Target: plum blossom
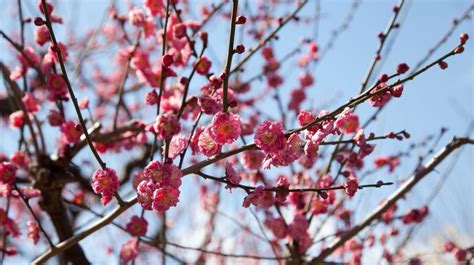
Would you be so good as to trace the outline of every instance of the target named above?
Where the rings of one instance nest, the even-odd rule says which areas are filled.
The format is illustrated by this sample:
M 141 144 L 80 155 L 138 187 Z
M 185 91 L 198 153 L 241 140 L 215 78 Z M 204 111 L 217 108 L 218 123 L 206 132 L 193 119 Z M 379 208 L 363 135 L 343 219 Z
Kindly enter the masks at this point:
M 176 115 L 172 113 L 165 113 L 160 115 L 156 118 L 156 122 L 154 123 L 153 128 L 155 132 L 157 135 L 158 139 L 162 140 L 166 140 L 171 139 L 172 136 L 177 134 L 180 132 L 181 128 L 178 120 Z
M 243 206 L 244 208 L 248 208 L 252 203 L 254 206 L 258 206 L 260 200 L 264 195 L 264 187 L 262 186 L 257 186 L 254 191 L 253 191 L 247 195 L 244 199 Z
M 359 127 L 359 121 L 358 117 L 355 113 L 354 114 L 350 108 L 346 108 L 338 117 L 335 122 L 335 127 L 347 134 L 350 134 L 356 132 L 356 131 Z
M 119 188 L 119 184 L 117 175 L 114 169 L 106 168 L 104 169 L 99 169 L 94 172 L 92 178 L 93 182 L 92 187 L 95 193 L 102 195 L 102 202 L 104 206 L 110 201 L 112 197 Z
M 38 243 L 40 237 L 39 236 L 39 231 L 40 229 L 37 223 L 33 221 L 29 220 L 28 222 L 27 220 L 27 236 L 32 240 L 35 245 Z
M 152 210 L 153 196 L 154 191 L 157 189 L 157 185 L 151 181 L 143 180 L 142 180 L 138 186 L 137 189 L 137 199 L 143 209 L 148 210 Z
M 233 184 L 239 184 L 242 179 L 241 177 L 234 168 L 232 163 L 228 161 L 226 163 L 225 171 L 225 175 L 228 181 Z M 232 189 L 233 186 L 231 184 L 227 184 L 225 188 L 230 189 Z
M 200 134 L 198 138 L 198 143 L 199 151 L 206 156 L 210 157 L 220 152 L 221 148 L 221 145 L 216 142 L 210 135 L 210 129 L 206 127 Z
M 255 142 L 257 146 L 267 153 L 271 153 L 279 151 L 285 147 L 286 140 L 284 130 L 282 124 L 278 122 L 264 121 L 263 123 L 259 124 L 256 130 L 255 135 Z
M 153 201 L 152 205 L 153 209 L 158 211 L 161 212 L 168 210 L 171 206 L 176 206 L 179 201 L 179 198 L 180 192 L 178 189 L 171 187 L 162 187 L 154 191 L 153 196 Z
M 216 143 L 221 144 L 228 144 L 234 142 L 240 135 L 241 130 L 240 125 L 240 121 L 239 116 L 231 113 L 219 112 L 213 116 L 212 122 L 209 128 L 210 136 L 214 139 Z
M 163 164 L 158 161 L 151 161 L 145 168 L 143 173 L 146 178 L 151 180 L 160 186 L 167 186 L 175 188 L 179 188 L 181 184 L 181 180 L 182 174 L 180 169 L 173 164 Z
M 14 181 L 16 174 L 17 167 L 13 164 L 5 161 L 0 163 L 0 182 L 6 184 L 12 184 Z
M 242 153 L 240 160 L 241 164 L 247 169 L 252 170 L 260 169 L 263 161 L 265 157 L 265 155 L 262 151 L 258 150 L 250 150 Z
M 169 147 L 169 155 L 168 153 L 169 158 L 173 159 L 183 152 L 183 150 L 187 148 L 188 144 L 188 138 L 183 135 L 179 134 L 179 135 L 174 136 L 171 141 Z M 165 148 L 165 146 L 162 147 Z
M 137 246 L 138 248 L 137 240 L 138 239 L 134 238 L 129 240 L 124 244 L 123 244 L 120 250 L 120 260 L 125 264 L 132 260 L 136 258 L 138 254 L 138 251 Z
M 14 112 L 9 115 L 9 124 L 11 128 L 21 128 L 24 124 L 25 119 L 24 112 L 21 110 L 19 110 Z
M 128 232 L 133 236 L 140 237 L 138 236 L 143 236 L 146 234 L 147 230 L 148 223 L 145 218 L 134 215 L 127 224 L 126 227 L 127 232 Z
M 61 136 L 65 143 L 78 143 L 82 134 L 82 128 L 79 123 L 78 123 L 74 121 L 67 121 L 63 123 L 62 122 L 60 129 L 62 133 L 62 136 Z

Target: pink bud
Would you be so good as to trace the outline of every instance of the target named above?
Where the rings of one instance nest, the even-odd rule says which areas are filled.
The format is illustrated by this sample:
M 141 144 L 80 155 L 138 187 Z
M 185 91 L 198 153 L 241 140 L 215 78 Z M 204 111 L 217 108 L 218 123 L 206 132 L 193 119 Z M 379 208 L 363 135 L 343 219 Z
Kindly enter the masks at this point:
M 242 44 L 240 44 L 236 46 L 235 51 L 236 53 L 240 54 L 244 53 L 245 49 L 245 46 Z
M 42 18 L 38 17 L 35 17 L 34 22 L 35 25 L 37 26 L 41 26 L 45 24 L 45 22 Z
M 169 67 L 173 62 L 174 61 L 172 56 L 169 54 L 165 54 L 162 58 L 162 63 L 165 67 Z
M 397 74 L 403 74 L 405 73 L 409 70 L 409 66 L 405 63 L 400 63 L 397 67 Z
M 460 36 L 460 42 L 461 44 L 465 44 L 469 38 L 469 35 L 466 33 L 462 33 Z
M 245 24 L 246 22 L 246 17 L 244 16 L 238 16 L 236 19 L 235 23 L 238 24 Z

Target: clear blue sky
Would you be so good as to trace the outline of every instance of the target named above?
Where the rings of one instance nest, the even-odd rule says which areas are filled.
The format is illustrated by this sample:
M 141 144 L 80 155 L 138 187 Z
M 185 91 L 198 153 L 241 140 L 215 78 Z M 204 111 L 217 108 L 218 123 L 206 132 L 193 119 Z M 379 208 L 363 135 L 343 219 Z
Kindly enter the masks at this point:
M 413 136 L 410 140 L 402 143 L 395 141 L 387 141 L 377 145 L 376 154 L 393 154 L 406 149 L 409 143 L 421 141 L 428 134 L 437 133 L 442 126 L 449 129 L 435 150 L 450 141 L 452 137 L 464 135 L 473 115 L 473 47 L 474 29 L 472 20 L 463 23 L 445 45 L 434 55 L 433 60 L 458 44 L 458 37 L 461 32 L 467 32 L 471 37 L 463 55 L 448 59 L 449 68 L 443 71 L 435 67 L 406 85 L 403 97 L 390 103 L 378 120 L 369 130 L 379 135 L 389 131 L 407 130 Z M 397 1 L 369 1 L 362 2 L 348 30 L 343 33 L 315 71 L 316 84 L 308 92 L 312 100 L 305 102 L 305 106 L 332 109 L 357 93 L 378 44 L 377 33 L 384 30 L 392 14 L 391 8 Z M 408 2 L 405 16 L 390 54 L 380 72 L 392 73 L 398 63 L 404 62 L 413 67 L 451 26 L 452 18 L 460 16 L 472 1 L 435 1 L 421 0 Z M 468 147 L 464 151 L 441 191 L 433 202 L 428 220 L 416 236 L 416 241 L 425 242 L 435 234 L 447 235 L 445 231 L 449 226 L 468 237 L 474 238 L 474 200 L 473 147 Z M 76 32 L 93 29 L 100 21 L 108 1 L 86 0 L 82 1 L 61 1 L 61 13 L 68 26 L 73 18 Z M 332 30 L 340 24 L 350 8 L 350 1 L 322 1 L 322 18 L 317 42 L 324 47 Z M 312 27 L 290 25 L 279 33 L 280 38 L 275 44 L 277 57 L 281 57 L 298 45 L 302 37 L 312 37 Z M 449 163 L 449 158 L 438 169 L 439 173 L 432 172 L 399 206 L 418 207 L 422 205 Z M 227 23 L 211 23 L 208 28 L 212 49 L 211 58 L 218 57 L 223 63 L 227 44 Z M 406 178 L 413 170 L 417 162 L 417 155 L 425 154 L 427 150 L 420 150 L 409 159 L 403 160 L 401 168 L 391 175 L 377 174 L 366 181 L 373 182 L 379 179 L 388 181 Z M 370 209 L 397 187 L 390 187 L 382 190 L 364 191 L 363 200 L 364 209 Z M 283 95 L 295 87 L 298 73 L 293 62 L 283 68 L 285 83 L 279 94 Z M 243 197 L 242 192 L 233 192 L 223 211 L 228 212 L 238 208 Z M 16 7 L 11 0 L 0 0 L 0 6 L 8 6 L 0 11 L 1 18 L 11 17 Z M 11 131 L 0 131 L 0 151 L 10 152 L 16 147 L 6 144 L 4 139 L 12 136 Z M 17 27 L 17 19 L 1 19 L 0 28 L 8 33 Z M 363 121 L 374 109 L 366 105 L 357 110 Z M 247 68 L 242 80 L 260 70 L 261 59 L 255 59 L 256 70 Z M 10 61 L 10 48 L 0 50 L 0 61 Z M 268 113 L 274 113 L 275 104 L 266 100 L 262 105 Z M 304 8 L 301 17 L 309 16 L 314 11 L 314 2 Z M 36 1 L 26 1 L 25 13 L 34 8 L 37 16 Z M 264 89 L 264 83 L 255 82 L 253 89 Z M 186 188 L 194 183 L 192 178 L 185 177 Z M 203 80 L 195 80 L 196 89 L 190 93 L 195 94 Z M 243 39 L 247 48 L 253 46 L 253 40 Z M 89 238 L 83 242 L 86 248 L 94 246 Z M 362 210 L 356 215 L 359 221 L 368 211 Z M 293 9 L 291 5 L 286 9 L 276 11 L 281 13 Z M 118 156 L 104 156 L 109 162 Z M 6 47 L 5 41 L 0 41 L 0 47 Z M 217 72 L 222 68 L 213 66 L 213 70 Z M 31 35 L 26 40 L 33 41 Z M 188 199 L 183 197 L 183 205 Z

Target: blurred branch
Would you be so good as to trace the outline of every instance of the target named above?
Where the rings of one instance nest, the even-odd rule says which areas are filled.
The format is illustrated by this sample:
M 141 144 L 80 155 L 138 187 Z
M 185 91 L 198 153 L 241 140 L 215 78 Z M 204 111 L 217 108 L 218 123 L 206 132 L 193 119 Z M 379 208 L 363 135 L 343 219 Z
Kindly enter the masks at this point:
M 407 193 L 411 191 L 414 186 L 426 176 L 430 173 L 450 154 L 455 150 L 460 147 L 467 144 L 474 144 L 474 139 L 464 138 L 454 138 L 451 142 L 440 151 L 426 164 L 422 167 L 413 175 L 386 200 L 380 205 L 359 224 L 354 226 L 352 229 L 343 235 L 335 242 L 322 251 L 319 256 L 311 260 L 311 264 L 320 264 L 347 241 L 356 235 L 361 231 L 368 226 L 375 220 L 379 218 L 387 210 L 399 200 L 404 197 Z

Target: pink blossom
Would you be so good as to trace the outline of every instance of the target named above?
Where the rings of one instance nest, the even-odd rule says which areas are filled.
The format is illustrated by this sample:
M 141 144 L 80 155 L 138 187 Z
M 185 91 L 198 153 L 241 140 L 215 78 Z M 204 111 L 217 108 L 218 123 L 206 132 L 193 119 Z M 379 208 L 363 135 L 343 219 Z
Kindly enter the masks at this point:
M 241 164 L 246 168 L 250 170 L 256 170 L 261 168 L 262 163 L 263 159 L 264 161 L 265 155 L 262 151 L 258 150 L 250 150 L 242 153 L 240 160 Z
M 310 123 L 315 121 L 316 120 L 316 116 L 311 113 L 311 112 L 303 110 L 301 110 L 298 114 L 297 116 L 298 124 L 303 127 Z M 314 133 L 315 132 L 318 130 L 318 126 L 314 125 L 308 128 L 307 129 L 307 130 Z
M 133 8 L 133 9 L 129 11 L 128 16 L 128 20 L 131 25 L 140 27 L 144 25 L 145 23 L 146 18 L 144 13 L 143 10 L 140 9 L 136 7 Z
M 9 76 L 11 80 L 15 81 L 22 77 L 26 72 L 25 73 L 25 68 L 18 66 L 13 70 L 11 71 L 10 76 Z
M 311 204 L 311 209 L 312 213 L 316 215 L 318 214 L 322 214 L 327 213 L 327 209 L 328 203 L 326 200 L 322 200 L 318 198 L 318 199 L 313 200 L 313 201 Z
M 27 168 L 31 160 L 27 153 L 23 151 L 15 151 L 10 157 L 10 162 L 14 163 L 17 167 L 26 168 Z
M 52 111 L 51 109 L 47 117 L 49 122 L 51 126 L 60 126 L 64 121 L 63 115 L 58 111 L 53 109 Z
M 38 243 L 39 239 L 39 227 L 37 223 L 33 221 L 29 220 L 31 221 L 27 221 L 27 236 L 32 240 L 35 245 Z
M 79 108 L 82 109 L 87 109 L 89 106 L 89 99 L 88 97 L 84 97 L 79 103 Z
M 63 43 L 59 42 L 57 43 L 57 47 L 53 47 L 53 43 L 50 43 L 50 46 L 48 52 L 55 62 L 59 63 L 59 59 L 56 51 L 59 47 L 59 49 L 63 62 L 66 62 L 68 58 L 68 53 L 67 48 Z
M 284 148 L 286 141 L 284 129 L 281 123 L 277 122 L 265 121 L 263 123 L 259 124 L 256 130 L 255 135 L 255 142 L 257 146 L 267 153 L 270 153 L 278 151 Z
M 387 103 L 391 98 L 391 95 L 389 91 L 385 91 L 383 92 L 378 94 L 371 97 L 369 100 L 370 105 L 374 107 L 380 107 Z M 376 92 L 386 88 L 387 86 L 387 84 L 385 83 L 381 83 L 375 88 L 371 91 L 372 94 Z
M 456 261 L 460 263 L 465 261 L 467 260 L 467 256 L 468 252 L 466 250 L 457 248 L 457 249 L 454 250 L 454 253 Z
M 169 158 L 174 159 L 186 149 L 188 144 L 188 138 L 180 134 L 176 136 L 172 138 L 172 139 L 169 146 L 169 155 L 168 153 Z M 165 148 L 165 146 L 162 147 Z
M 392 96 L 397 98 L 401 97 L 401 96 L 403 92 L 404 88 L 403 84 L 399 84 L 399 85 L 394 86 L 389 90 Z
M 276 74 L 272 74 L 268 76 L 267 77 L 267 81 L 268 85 L 272 88 L 276 88 L 283 84 L 284 80 L 283 79 L 280 75 L 275 73 Z
M 390 173 L 394 171 L 396 167 L 400 164 L 398 157 L 394 156 L 379 156 L 377 157 L 376 157 L 374 162 L 376 167 L 379 168 L 384 166 L 388 166 L 389 167 L 389 171 Z
M 120 252 L 120 260 L 125 264 L 136 258 L 138 254 L 138 251 L 137 246 L 138 248 L 137 240 L 138 239 L 134 238 L 129 240 L 123 245 L 122 246 Z
M 134 215 L 127 224 L 126 227 L 127 232 L 128 232 L 133 236 L 139 237 L 140 236 L 145 236 L 145 235 L 147 231 L 148 223 L 145 218 Z
M 299 241 L 303 239 L 303 238 L 307 236 L 307 230 L 309 226 L 308 222 L 305 217 L 304 215 L 296 215 L 293 220 L 293 221 L 289 226 L 289 235 L 295 240 Z
M 284 220 L 282 217 L 277 217 L 279 218 L 270 218 L 266 220 L 265 220 L 264 224 L 273 232 L 274 236 L 278 239 L 284 239 L 288 233 L 288 230 Z
M 359 186 L 357 179 L 354 177 L 349 177 L 344 185 L 344 189 L 346 193 L 349 197 L 353 197 L 357 191 Z
M 311 140 L 307 141 L 304 147 L 304 152 L 307 158 L 312 161 L 315 161 L 318 155 L 319 148 L 319 144 L 314 141 L 310 139 Z
M 335 127 L 347 134 L 350 134 L 356 132 L 356 131 L 359 127 L 359 121 L 358 117 L 355 113 L 354 114 L 350 108 L 348 108 L 342 112 L 338 117 L 335 122 Z
M 452 252 L 456 247 L 455 243 L 451 241 L 449 241 L 445 243 L 443 247 L 445 252 Z
M 162 15 L 164 15 L 165 11 L 165 7 L 163 3 L 163 0 L 144 0 L 144 5 L 148 12 L 153 16 L 155 16 L 159 14 Z
M 143 27 L 145 38 L 148 38 L 153 37 L 156 31 L 156 27 L 154 19 L 151 17 L 147 17 L 147 18 Z
M 148 92 L 145 97 L 145 104 L 148 105 L 154 105 L 158 103 L 159 99 L 158 92 L 157 94 L 156 90 L 152 90 Z
M 228 181 L 231 183 L 231 184 L 229 184 L 227 184 L 225 188 L 229 189 L 233 188 L 233 185 L 230 185 L 233 184 L 238 184 L 240 183 L 242 179 L 241 177 L 234 168 L 232 163 L 228 161 L 226 163 L 225 171 L 225 175 Z
M 283 191 L 289 189 L 289 185 L 290 186 L 286 176 L 282 175 L 280 175 L 277 180 L 276 187 L 283 190 L 279 191 L 276 191 L 275 199 L 278 203 L 283 204 L 284 204 L 289 194 L 289 192 L 285 191 Z
M 24 48 L 22 53 L 18 55 L 18 58 L 23 67 L 25 68 L 38 66 L 39 65 L 41 60 L 39 56 L 35 53 L 34 48 L 30 46 Z
M 183 23 L 178 23 L 174 25 L 173 25 L 172 29 L 174 37 L 180 39 L 184 38 L 186 35 L 186 25 Z
M 99 169 L 94 172 L 92 178 L 93 182 L 92 187 L 95 193 L 102 195 L 102 202 L 105 206 L 109 202 L 111 198 L 118 189 L 119 187 L 118 177 L 114 169 L 106 168 L 104 169 Z
M 263 209 L 268 209 L 275 204 L 275 199 L 273 193 L 274 192 L 263 192 L 263 197 L 262 195 L 258 201 L 258 207 L 265 208 Z
M 18 225 L 17 221 L 15 221 L 9 218 L 7 218 L 5 225 L 4 223 L 4 228 L 7 235 L 11 235 L 10 234 L 15 238 L 16 238 L 21 235 Z
M 11 128 L 21 128 L 24 124 L 25 117 L 24 114 L 22 110 L 18 110 L 10 114 L 9 119 L 9 123 Z
M 154 191 L 157 189 L 157 185 L 151 181 L 143 180 L 142 180 L 138 186 L 137 189 L 137 199 L 141 206 L 146 210 L 152 210 L 153 196 Z
M 22 195 L 25 199 L 36 198 L 41 196 L 41 190 L 30 187 L 19 187 L 19 189 Z M 20 197 L 20 194 L 17 192 L 19 191 L 14 190 L 13 192 L 12 190 L 12 195 L 16 197 Z
M 240 135 L 241 130 L 240 125 L 240 121 L 239 116 L 231 113 L 219 112 L 213 117 L 209 132 L 211 137 L 219 144 L 228 144 L 234 142 Z
M 257 186 L 254 191 L 250 192 L 244 199 L 243 206 L 244 208 L 248 208 L 252 203 L 255 206 L 257 206 L 261 198 L 263 197 L 264 193 L 264 187 L 262 186 Z
M 212 97 L 208 95 L 204 95 L 198 98 L 198 103 L 203 113 L 211 115 L 216 113 L 220 110 L 218 109 L 222 109 L 222 105 L 215 99 Z
M 61 100 L 67 98 L 68 92 L 66 84 L 62 76 L 63 75 L 55 74 L 53 73 L 48 76 L 48 81 L 47 79 L 48 85 L 48 89 L 49 95 L 48 93 L 48 98 L 50 101 L 54 101 Z
M 312 85 L 314 82 L 313 76 L 310 73 L 306 72 L 299 76 L 299 81 L 302 88 L 306 88 Z
M 162 212 L 167 210 L 171 207 L 176 206 L 179 201 L 179 198 L 180 192 L 178 189 L 171 187 L 163 187 L 154 191 L 153 196 L 153 201 L 152 205 L 153 209 L 158 210 L 156 211 Z
M 200 152 L 199 147 L 199 138 L 201 134 L 204 130 L 204 128 L 200 126 L 196 128 L 190 142 L 190 145 L 192 152 L 193 155 L 198 154 L 196 153 Z
M 276 166 L 287 166 L 291 163 L 298 159 L 304 152 L 304 147 L 305 143 L 299 136 L 299 134 L 293 134 L 287 139 L 285 147 L 276 152 L 269 154 L 263 162 L 263 167 L 268 169 L 271 165 Z
M 149 54 L 145 52 L 140 50 L 136 50 L 133 54 L 133 55 L 130 62 L 130 66 L 132 69 L 141 70 L 146 72 L 146 69 L 150 68 L 149 58 Z M 127 53 L 127 57 L 129 52 L 129 50 L 125 50 L 124 53 Z
M 6 184 L 13 184 L 16 174 L 17 167 L 13 164 L 9 162 L 5 162 L 5 161 L 0 163 L 0 182 Z
M 46 25 L 43 25 L 35 28 L 34 37 L 36 43 L 42 46 L 47 42 L 49 41 L 49 33 L 48 29 Z
M 22 102 L 27 112 L 33 113 L 37 112 L 40 108 L 39 102 L 38 100 L 33 93 L 28 92 L 23 96 L 22 101 Z
M 267 61 L 273 58 L 274 58 L 273 50 L 270 46 L 266 46 L 262 48 L 262 54 L 263 56 Z
M 179 188 L 181 184 L 181 180 L 182 174 L 180 169 L 173 164 L 162 164 L 158 161 L 151 161 L 144 170 L 144 176 L 149 179 L 153 181 L 157 184 L 161 186 L 169 186 L 175 188 Z
M 78 143 L 82 134 L 82 128 L 79 123 L 78 123 L 74 121 L 67 121 L 62 124 L 60 129 L 62 133 L 62 139 L 63 139 L 65 143 Z
M 220 152 L 221 148 L 221 145 L 219 144 L 211 137 L 209 128 L 207 128 L 201 133 L 200 134 L 198 140 L 199 151 L 206 156 L 210 157 Z
M 196 71 L 198 74 L 203 75 L 207 75 L 212 65 L 211 61 L 208 60 L 206 56 L 202 56 L 198 61 L 193 64 L 197 64 Z
M 300 106 L 302 102 L 306 99 L 306 95 L 304 89 L 298 88 L 291 91 L 290 100 L 290 101 L 288 104 L 288 109 L 297 112 L 300 110 Z
M 155 123 L 154 123 L 153 127 L 157 136 L 160 140 L 167 140 L 171 139 L 172 136 L 177 134 L 181 131 L 181 127 L 177 118 L 175 114 L 171 113 L 165 113 L 158 116 Z

